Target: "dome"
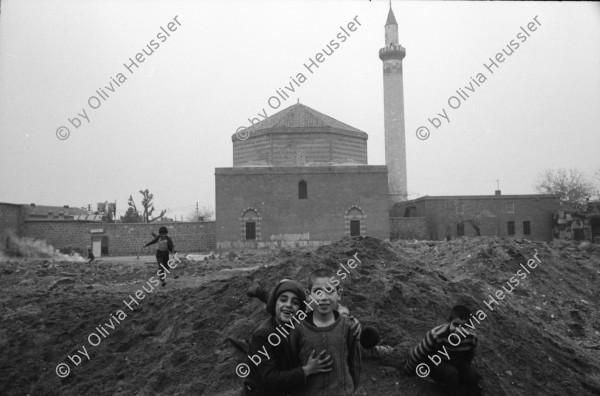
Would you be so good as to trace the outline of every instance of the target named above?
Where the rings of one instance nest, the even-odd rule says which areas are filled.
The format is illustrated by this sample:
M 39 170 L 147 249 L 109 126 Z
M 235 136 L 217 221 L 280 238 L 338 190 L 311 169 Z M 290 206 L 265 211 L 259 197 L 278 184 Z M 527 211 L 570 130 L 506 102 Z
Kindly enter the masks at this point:
M 299 103 L 297 103 L 248 128 L 246 132 L 250 134 L 246 140 L 241 140 L 235 133 L 232 137 L 233 143 L 233 166 L 299 166 L 322 165 L 348 165 L 367 164 L 367 143 L 368 135 L 364 132 Z

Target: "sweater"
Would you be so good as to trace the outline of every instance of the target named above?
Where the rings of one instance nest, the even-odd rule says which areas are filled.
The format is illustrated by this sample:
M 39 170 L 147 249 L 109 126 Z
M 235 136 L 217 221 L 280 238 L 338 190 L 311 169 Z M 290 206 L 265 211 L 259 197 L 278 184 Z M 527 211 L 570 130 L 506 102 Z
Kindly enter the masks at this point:
M 305 319 L 290 336 L 290 341 L 293 353 L 297 353 L 301 362 L 306 362 L 314 348 L 316 356 L 325 349 L 330 356 L 333 362 L 331 371 L 312 375 L 307 378 L 306 386 L 298 390 L 294 395 L 321 396 L 346 395 L 353 395 L 358 386 L 361 368 L 361 361 L 360 346 L 358 338 L 353 336 L 351 328 L 351 321 L 346 316 L 338 315 L 334 323 L 326 327 L 315 327 L 312 320 L 313 313 L 311 311 Z
M 274 396 L 282 396 L 290 394 L 295 389 L 304 385 L 305 381 L 304 371 L 298 357 L 291 352 L 289 341 L 276 331 L 277 323 L 273 317 L 263 322 L 253 333 L 249 346 L 249 356 L 253 358 L 254 362 L 247 359 L 247 363 L 250 368 L 250 374 L 244 379 L 245 395 Z M 279 343 L 274 335 L 269 339 L 270 334 L 276 334 L 281 338 Z M 269 357 L 265 356 L 265 350 Z
M 422 362 L 429 363 L 434 363 L 427 357 L 436 354 L 440 357 L 443 363 L 456 364 L 460 362 L 470 363 L 474 357 L 478 341 L 477 337 L 471 329 L 460 328 L 464 336 L 457 332 L 449 340 L 450 332 L 450 324 L 446 323 L 438 326 L 428 331 L 422 340 L 409 354 L 403 370 L 406 375 L 410 376 L 414 375 L 417 365 Z
M 161 235 L 157 235 L 153 240 L 144 245 L 144 247 L 154 244 L 158 243 L 157 248 L 157 255 L 164 255 L 168 256 L 168 252 L 174 253 L 174 245 L 172 239 L 167 235 L 165 239 L 161 239 Z

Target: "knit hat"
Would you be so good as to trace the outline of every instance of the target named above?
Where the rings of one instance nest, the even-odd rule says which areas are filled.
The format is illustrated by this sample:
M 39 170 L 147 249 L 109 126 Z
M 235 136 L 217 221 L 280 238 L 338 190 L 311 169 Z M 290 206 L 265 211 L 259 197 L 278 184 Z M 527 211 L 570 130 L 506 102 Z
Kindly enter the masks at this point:
M 306 307 L 304 302 L 306 298 L 303 288 L 301 284 L 295 281 L 291 280 L 283 280 L 277 284 L 270 294 L 266 306 L 266 310 L 271 316 L 275 316 L 275 312 L 276 302 L 279 296 L 283 293 L 288 291 L 294 293 L 300 301 L 300 309 L 305 311 Z

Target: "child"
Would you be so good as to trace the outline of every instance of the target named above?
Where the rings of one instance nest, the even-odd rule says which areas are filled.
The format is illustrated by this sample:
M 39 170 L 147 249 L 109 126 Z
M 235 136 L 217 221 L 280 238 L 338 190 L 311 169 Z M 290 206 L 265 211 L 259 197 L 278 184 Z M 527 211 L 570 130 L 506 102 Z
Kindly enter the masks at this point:
M 146 247 L 156 243 L 157 245 L 156 257 L 159 268 L 159 271 L 164 271 L 164 269 L 168 268 L 169 252 L 175 255 L 174 249 L 174 245 L 172 239 L 168 235 L 168 230 L 165 226 L 159 227 L 159 234 L 150 242 L 143 246 Z M 162 278 L 162 285 L 163 287 L 167 284 L 164 278 Z
M 360 338 L 362 347 L 369 349 L 375 347 L 379 341 L 379 336 L 376 329 L 368 330 L 366 335 L 363 338 L 361 323 L 355 318 L 351 316 L 347 307 L 338 304 L 337 311 L 344 316 L 348 317 L 351 321 L 351 326 L 353 331 L 353 335 Z M 247 293 L 246 293 L 248 297 L 255 297 L 266 304 L 270 295 L 269 291 L 261 287 L 257 281 L 254 281 L 249 287 Z M 241 349 L 239 346 L 240 341 L 230 337 L 230 341 L 237 347 Z M 376 332 L 377 341 L 372 340 L 374 339 L 373 332 Z M 281 282 L 286 281 L 290 279 L 282 279 Z
M 350 319 L 342 315 L 336 310 L 340 299 L 340 292 L 337 286 L 333 287 L 328 283 L 331 279 L 335 279 L 334 272 L 329 269 L 321 269 L 309 274 L 308 284 L 310 295 L 310 300 L 307 304 L 308 313 L 306 317 L 290 336 L 290 344 L 294 353 L 304 361 L 314 349 L 319 353 L 326 351 L 331 355 L 333 363 L 329 372 L 316 375 L 308 378 L 306 386 L 298 391 L 300 395 L 351 395 L 355 393 L 358 386 L 361 367 L 361 358 L 359 341 L 352 333 Z
M 419 363 L 425 363 L 430 369 L 430 376 L 435 381 L 444 383 L 448 395 L 459 396 L 459 385 L 464 384 L 466 388 L 466 393 L 460 393 L 469 396 L 477 396 L 481 395 L 480 381 L 481 377 L 470 363 L 474 359 L 477 343 L 477 338 L 472 329 L 463 327 L 470 318 L 471 312 L 467 307 L 460 305 L 455 305 L 450 312 L 448 323 L 436 327 L 429 331 L 417 347 L 411 351 L 404 367 L 404 373 L 410 376 L 415 374 L 415 370 Z M 436 353 L 441 360 L 438 365 L 427 357 Z
M 89 259 L 88 264 L 92 264 L 94 262 L 95 258 L 95 256 L 94 256 L 92 251 L 91 248 L 88 247 L 88 257 Z
M 300 284 L 291 280 L 280 281 L 269 296 L 266 308 L 271 317 L 263 322 L 252 335 L 248 352 L 248 364 L 250 371 L 244 382 L 244 389 L 241 395 L 279 396 L 287 395 L 305 384 L 307 377 L 319 373 L 329 371 L 330 358 L 321 353 L 316 357 L 313 351 L 308 358 L 301 361 L 290 349 L 290 345 L 284 334 L 294 326 L 292 319 L 297 320 L 296 316 L 301 306 L 304 310 L 305 294 Z M 276 331 L 278 327 L 281 332 Z M 305 360 L 306 364 L 301 366 Z

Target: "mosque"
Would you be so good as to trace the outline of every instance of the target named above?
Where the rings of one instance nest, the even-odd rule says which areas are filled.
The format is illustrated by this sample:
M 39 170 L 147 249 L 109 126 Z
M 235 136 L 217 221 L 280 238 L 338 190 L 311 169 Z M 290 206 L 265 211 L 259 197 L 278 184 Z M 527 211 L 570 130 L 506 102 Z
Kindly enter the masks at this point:
M 250 127 L 248 139 L 243 140 L 237 135 L 233 135 L 233 167 L 215 169 L 216 213 L 216 241 L 218 249 L 254 247 L 316 246 L 350 236 L 367 235 L 386 240 L 390 236 L 389 211 L 392 205 L 407 199 L 407 188 L 402 66 L 405 50 L 398 42 L 398 28 L 391 6 L 385 27 L 385 47 L 378 52 L 383 64 L 386 166 L 367 165 L 367 133 L 319 112 L 303 104 L 297 103 Z

